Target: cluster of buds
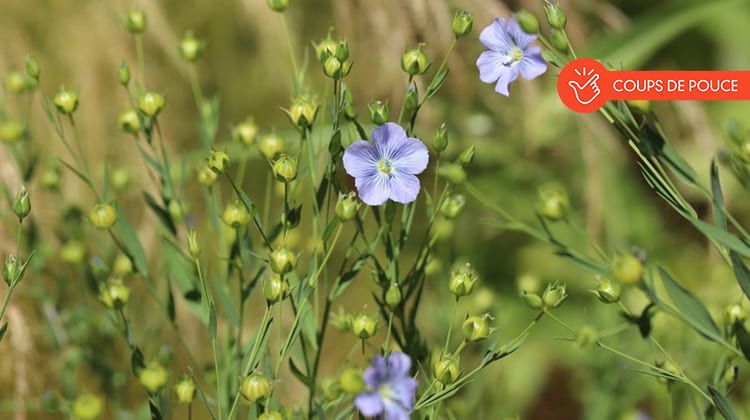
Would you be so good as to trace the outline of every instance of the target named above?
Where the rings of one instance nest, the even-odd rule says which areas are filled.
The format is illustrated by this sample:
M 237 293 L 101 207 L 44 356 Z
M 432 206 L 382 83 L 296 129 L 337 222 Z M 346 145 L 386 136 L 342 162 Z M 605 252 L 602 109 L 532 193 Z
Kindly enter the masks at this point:
M 266 399 L 270 396 L 272 389 L 271 384 L 266 377 L 258 373 L 254 373 L 242 379 L 240 386 L 240 394 L 247 403 L 252 404 Z
M 537 293 L 532 291 L 522 290 L 520 294 L 521 299 L 531 308 L 537 310 L 542 309 L 544 310 L 557 308 L 567 297 L 566 286 L 556 281 L 547 286 L 541 296 Z
M 328 77 L 336 80 L 344 78 L 350 73 L 353 64 L 350 58 L 348 42 L 345 40 L 334 41 L 329 31 L 328 36 L 315 45 L 315 50 L 317 58 L 322 65 L 324 74 Z

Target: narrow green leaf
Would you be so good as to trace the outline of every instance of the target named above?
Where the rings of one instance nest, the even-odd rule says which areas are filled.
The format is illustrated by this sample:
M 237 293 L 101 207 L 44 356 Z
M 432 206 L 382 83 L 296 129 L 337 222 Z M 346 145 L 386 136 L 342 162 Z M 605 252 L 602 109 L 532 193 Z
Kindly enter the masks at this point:
M 119 234 L 120 239 L 125 247 L 129 256 L 133 261 L 137 271 L 145 277 L 148 277 L 148 267 L 145 252 L 135 231 L 130 223 L 128 218 L 123 209 L 118 206 L 117 211 L 118 214 L 115 229 Z
M 715 160 L 712 160 L 710 173 L 711 177 L 712 202 L 713 208 L 712 212 L 715 225 L 724 230 L 728 229 L 727 228 L 726 216 L 724 210 L 724 198 L 721 186 L 718 166 Z
M 734 251 L 730 251 L 729 253 L 732 265 L 732 268 L 739 284 L 742 290 L 747 297 L 750 298 L 750 271 L 743 261 L 739 254 Z
M 687 219 L 700 231 L 705 235 L 730 249 L 735 251 L 744 257 L 750 258 L 750 246 L 745 242 L 733 234 L 716 227 L 699 219 L 691 217 Z
M 170 320 L 173 324 L 176 319 L 176 312 L 174 296 L 172 292 L 172 288 L 171 281 L 167 280 L 167 312 Z
M 675 281 L 666 270 L 659 266 L 659 273 L 665 288 L 683 319 L 696 329 L 700 333 L 711 340 L 715 340 L 721 337 L 721 333 L 708 311 L 701 301 Z
M 725 420 L 739 420 L 739 418 L 731 404 L 729 400 L 720 392 L 716 389 L 710 385 L 707 386 L 708 390 L 714 402 L 719 413 L 723 416 Z
M 738 345 L 739 345 L 740 349 L 747 360 L 750 361 L 750 332 L 747 331 L 742 323 L 736 322 L 734 326 L 734 330 Z

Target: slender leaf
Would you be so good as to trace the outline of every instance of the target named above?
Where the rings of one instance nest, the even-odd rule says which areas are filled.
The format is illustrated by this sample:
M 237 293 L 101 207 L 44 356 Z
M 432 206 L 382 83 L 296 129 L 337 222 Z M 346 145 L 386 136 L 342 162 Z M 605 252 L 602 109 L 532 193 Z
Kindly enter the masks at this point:
M 742 290 L 749 299 L 750 297 L 750 271 L 743 261 L 739 254 L 731 250 L 729 253 L 732 265 L 732 268 L 739 284 Z
M 712 386 L 708 385 L 708 390 L 714 402 L 719 413 L 723 416 L 725 420 L 738 420 L 740 419 L 729 401 L 724 395 Z
M 711 161 L 711 179 L 712 201 L 712 212 L 715 225 L 724 230 L 727 230 L 727 223 L 724 208 L 724 198 L 721 186 L 718 168 L 716 161 Z
M 734 326 L 734 330 L 737 342 L 743 354 L 748 361 L 750 361 L 750 332 L 747 331 L 742 323 L 736 322 Z
M 659 266 L 659 273 L 665 288 L 673 301 L 682 318 L 692 326 L 700 333 L 711 340 L 716 340 L 717 337 L 721 337 L 721 333 L 708 311 L 701 301 L 675 281 L 666 270 Z

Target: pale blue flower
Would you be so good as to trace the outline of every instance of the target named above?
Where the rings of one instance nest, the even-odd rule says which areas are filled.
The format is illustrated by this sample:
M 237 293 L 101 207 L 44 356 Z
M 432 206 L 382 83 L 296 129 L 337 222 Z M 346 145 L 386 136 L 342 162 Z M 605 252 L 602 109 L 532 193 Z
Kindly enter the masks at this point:
M 547 71 L 547 64 L 541 55 L 541 48 L 530 44 L 538 37 L 525 32 L 514 18 L 507 19 L 497 18 L 481 32 L 479 37 L 480 41 L 488 50 L 483 52 L 479 57 L 476 63 L 480 74 L 480 80 L 485 83 L 496 83 L 495 91 L 505 96 L 509 96 L 509 84 L 517 79 L 519 75 L 528 80 L 534 79 Z
M 420 181 L 416 176 L 426 169 L 429 159 L 429 153 L 426 146 L 418 139 L 408 137 L 404 129 L 395 123 L 386 123 L 372 130 L 372 143 L 362 140 L 355 142 L 346 149 L 343 158 L 344 166 L 348 174 L 355 178 L 355 185 L 362 201 L 366 204 L 372 206 L 380 206 L 389 199 L 399 203 L 406 204 L 415 200 L 420 190 Z
M 413 409 L 417 384 L 417 380 L 410 376 L 411 360 L 409 356 L 400 352 L 394 352 L 385 358 L 378 356 L 374 359 L 373 364 L 365 370 L 363 377 L 368 388 L 368 392 L 363 392 L 356 396 L 354 403 L 364 417 L 384 416 L 384 420 L 409 420 L 409 412 Z

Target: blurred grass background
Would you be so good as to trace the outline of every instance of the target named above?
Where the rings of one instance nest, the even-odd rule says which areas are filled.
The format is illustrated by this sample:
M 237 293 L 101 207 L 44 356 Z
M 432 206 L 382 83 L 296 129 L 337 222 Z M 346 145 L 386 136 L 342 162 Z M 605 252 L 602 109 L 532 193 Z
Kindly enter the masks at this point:
M 474 34 L 459 44 L 449 63 L 451 70 L 446 86 L 421 114 L 417 134 L 427 141 L 445 120 L 451 131 L 450 154 L 475 143 L 478 154 L 469 174 L 473 182 L 522 219 L 532 220 L 537 187 L 549 181 L 561 182 L 570 192 L 574 219 L 610 253 L 638 246 L 669 268 L 720 317 L 722 308 L 740 297 L 735 280 L 703 238 L 670 211 L 645 184 L 623 142 L 596 116 L 575 116 L 563 108 L 555 94 L 555 74 L 549 73 L 539 81 L 514 83 L 510 98 L 500 97 L 478 80 L 474 62 L 482 48 L 475 36 L 494 18 L 525 7 L 541 18 L 542 1 L 440 0 L 293 0 L 288 12 L 295 48 L 312 56 L 311 41 L 321 39 L 334 26 L 334 37 L 348 38 L 355 67 L 348 81 L 359 114 L 367 116 L 366 103 L 375 98 L 400 103 L 406 79 L 397 62 L 404 47 L 424 42 L 431 58 L 439 63 L 451 39 L 450 22 L 454 8 L 468 8 L 476 18 Z M 198 65 L 204 93 L 221 96 L 221 141 L 228 141 L 230 125 L 251 114 L 264 130 L 287 130 L 288 123 L 278 107 L 287 106 L 292 93 L 288 57 L 280 22 L 262 0 L 124 1 L 78 0 L 1 0 L 0 5 L 0 71 L 22 67 L 25 54 L 32 53 L 42 65 L 42 91 L 49 97 L 62 85 L 80 91 L 81 103 L 77 116 L 88 156 L 128 170 L 136 179 L 125 198 L 147 248 L 159 245 L 139 192 L 146 180 L 131 139 L 118 131 L 116 119 L 128 102 L 116 79 L 120 61 L 136 62 L 132 39 L 122 27 L 123 15 L 132 7 L 144 8 L 150 21 L 145 36 L 148 87 L 166 93 L 167 107 L 161 125 L 175 154 L 199 150 L 196 112 L 185 67 L 177 52 L 177 42 L 188 29 L 207 42 L 207 52 Z M 622 368 L 622 362 L 610 355 L 553 338 L 567 333 L 545 321 L 512 359 L 492 366 L 449 407 L 458 418 L 493 418 L 576 419 L 634 418 L 636 410 L 656 418 L 667 418 L 669 399 L 665 386 L 653 379 Z M 750 69 L 750 6 L 747 1 L 562 0 L 570 35 L 581 56 L 591 55 L 628 69 Z M 84 309 L 65 305 L 78 286 L 53 281 L 36 271 L 15 296 L 9 314 L 14 333 L 0 344 L 0 418 L 48 418 L 39 410 L 46 392 L 68 389 L 123 393 L 131 379 L 125 369 L 102 376 L 87 355 L 101 342 L 117 339 L 106 318 L 94 321 Z M 517 279 L 564 280 L 572 292 L 559 314 L 574 325 L 606 329 L 620 323 L 614 310 L 599 304 L 586 291 L 594 283 L 590 275 L 551 255 L 550 249 L 523 235 L 499 231 L 482 223 L 493 216 L 472 200 L 466 214 L 456 222 L 452 243 L 442 249 L 444 273 L 432 277 L 421 324 L 426 336 L 438 344 L 448 321 L 446 280 L 451 258 L 467 258 L 481 271 L 486 288 L 470 305 L 495 314 L 498 338 L 508 340 L 524 328 L 533 315 L 517 299 Z M 655 109 L 673 142 L 707 180 L 710 157 L 723 148 L 722 124 L 731 117 L 747 123 L 750 105 L 743 102 L 705 103 L 656 103 Z M 694 378 L 708 373 L 703 360 L 710 347 L 682 325 L 659 314 L 655 333 Z M 92 202 L 77 179 L 64 175 L 62 202 L 34 188 L 34 217 L 51 256 L 61 247 L 52 230 L 63 205 Z M 33 142 L 45 163 L 54 155 L 65 155 L 45 120 L 38 98 L 3 96 L 7 110 L 21 113 L 31 105 Z M 741 221 L 750 221 L 748 194 L 726 173 L 724 180 L 728 204 Z M 619 345 L 649 361 L 656 354 L 632 330 L 620 336 Z M 11 191 L 19 182 L 4 151 L 0 153 L 0 176 Z M 200 333 L 191 333 L 189 315 L 184 316 L 185 333 L 198 354 L 206 353 Z M 306 82 L 322 95 L 323 75 L 312 61 Z M 742 371 L 734 401 L 750 401 L 747 375 Z M 0 229 L 0 249 L 4 255 L 12 250 L 14 233 Z M 370 296 L 365 280 L 356 289 L 352 311 Z M 260 192 L 266 175 L 256 179 L 258 170 L 249 170 L 248 187 Z M 54 332 L 61 324 L 70 344 L 61 352 Z M 132 391 L 122 405 L 142 404 L 144 396 Z M 636 309 L 643 305 L 637 293 L 626 294 L 626 302 Z M 150 349 L 175 340 L 174 333 L 163 333 Z M 676 417 L 692 418 L 688 406 L 676 406 Z M 337 359 L 325 360 L 324 373 L 335 373 Z M 149 303 L 138 324 L 149 330 Z M 294 403 L 293 384 L 285 400 Z M 695 195 L 696 208 L 709 210 Z M 750 416 L 750 407 L 739 405 L 741 412 Z M 109 415 L 115 418 L 118 409 L 109 405 Z

